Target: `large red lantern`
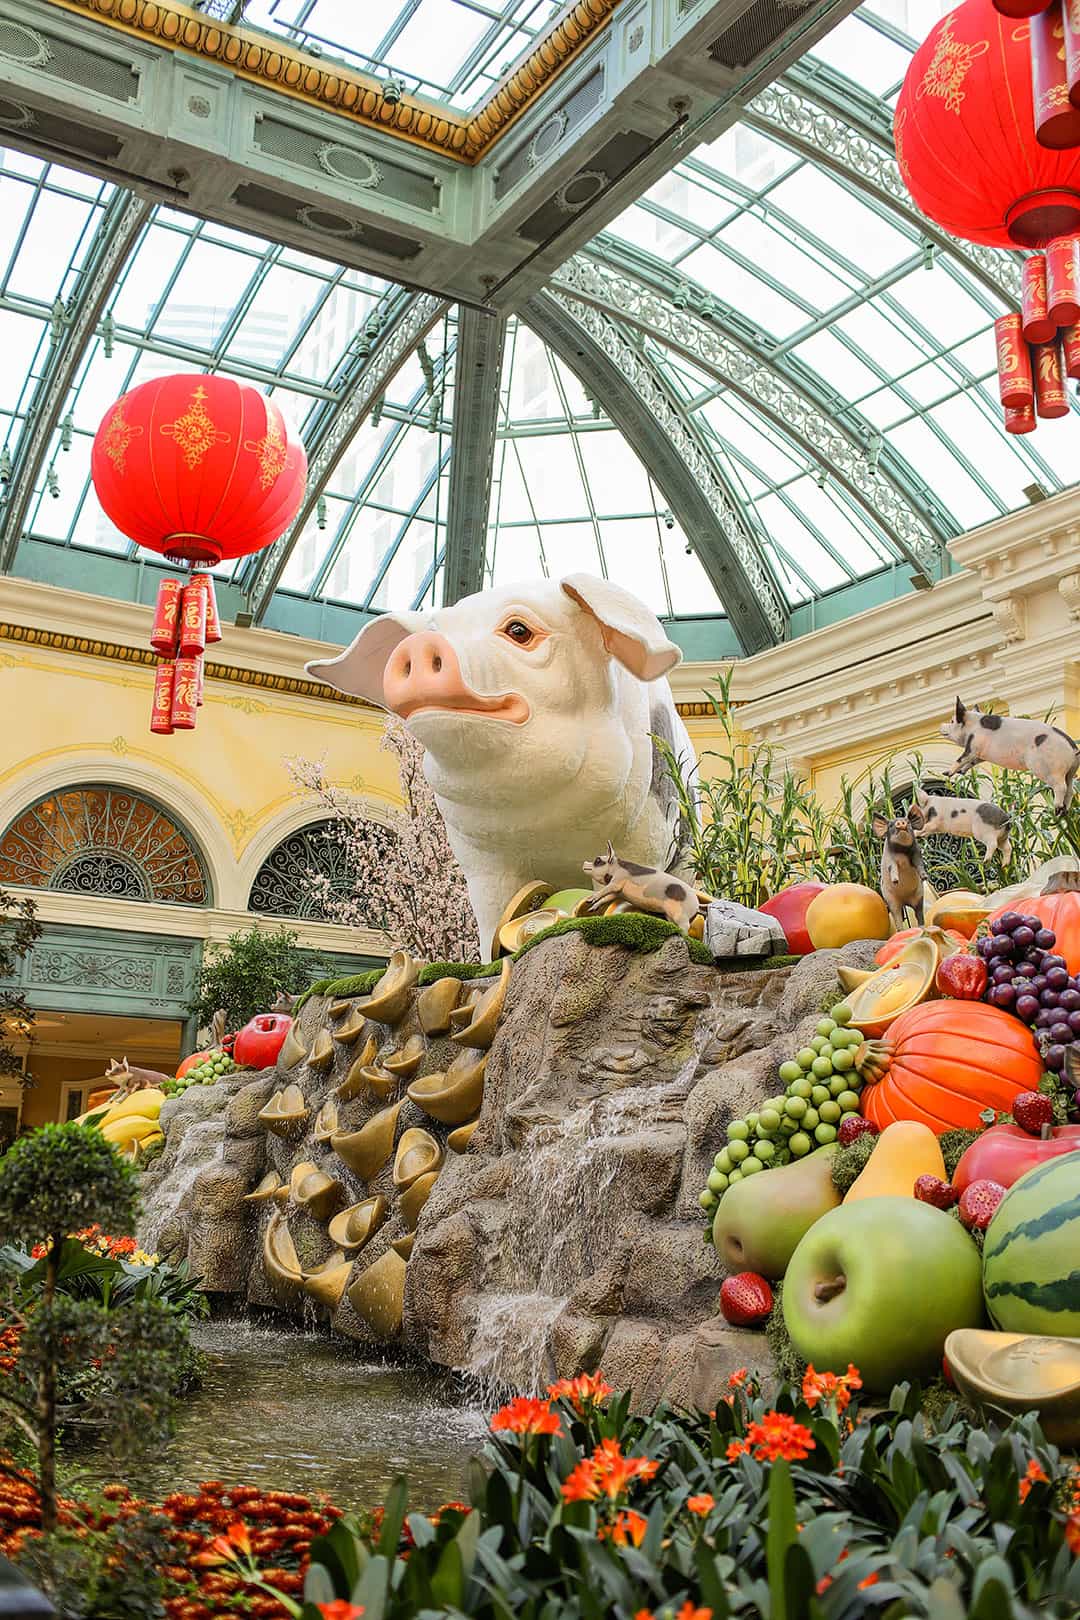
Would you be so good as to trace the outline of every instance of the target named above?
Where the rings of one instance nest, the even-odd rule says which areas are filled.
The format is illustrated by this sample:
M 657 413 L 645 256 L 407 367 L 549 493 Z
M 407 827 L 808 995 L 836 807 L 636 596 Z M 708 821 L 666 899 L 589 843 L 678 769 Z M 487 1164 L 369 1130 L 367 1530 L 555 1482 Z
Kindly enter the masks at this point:
M 306 458 L 302 446 L 289 435 L 283 417 L 274 403 L 249 384 L 218 376 L 183 374 L 151 379 L 120 398 L 107 413 L 94 439 L 90 472 L 102 508 L 117 528 L 137 543 L 194 570 L 186 585 L 171 579 L 162 580 L 150 643 L 163 659 L 157 670 L 151 730 L 161 734 L 193 729 L 203 690 L 203 651 L 221 636 L 209 566 L 261 550 L 284 532 L 300 507 L 306 484 Z
M 251 385 L 220 376 L 181 374 L 152 379 L 120 398 L 107 413 L 94 439 L 91 464 L 92 479 L 102 507 L 115 526 L 137 543 L 176 561 L 208 566 L 249 554 L 273 542 L 287 527 L 300 506 L 306 482 L 306 460 L 302 446 L 289 436 L 283 417 L 274 403 Z
M 914 202 L 936 223 L 965 240 L 996 247 L 1042 248 L 1055 238 L 1080 233 L 1080 149 L 1051 150 L 1039 144 L 1035 134 L 1029 21 L 1002 16 L 989 0 L 967 0 L 939 21 L 913 56 L 898 101 L 894 124 L 897 161 Z

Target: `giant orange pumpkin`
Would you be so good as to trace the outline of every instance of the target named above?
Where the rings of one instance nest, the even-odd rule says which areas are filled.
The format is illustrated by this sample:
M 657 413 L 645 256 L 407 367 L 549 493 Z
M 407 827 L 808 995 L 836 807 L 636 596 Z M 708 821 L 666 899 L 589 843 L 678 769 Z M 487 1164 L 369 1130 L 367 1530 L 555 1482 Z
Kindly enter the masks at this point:
M 857 1054 L 857 1065 L 867 1083 L 861 1095 L 861 1112 L 881 1129 L 898 1120 L 917 1120 L 940 1134 L 953 1128 L 978 1129 L 981 1112 L 988 1108 L 1009 1112 L 1018 1093 L 1037 1089 L 1044 1069 L 1029 1029 L 1011 1015 L 982 1002 L 945 1000 L 921 1003 L 895 1020 L 881 1039 L 866 1042 Z
M 1057 892 L 1045 892 L 1033 898 L 1016 899 L 994 911 L 989 920 L 1010 911 L 1038 917 L 1045 927 L 1053 930 L 1056 936 L 1055 952 L 1063 957 L 1071 975 L 1080 972 L 1080 891 L 1063 889 Z

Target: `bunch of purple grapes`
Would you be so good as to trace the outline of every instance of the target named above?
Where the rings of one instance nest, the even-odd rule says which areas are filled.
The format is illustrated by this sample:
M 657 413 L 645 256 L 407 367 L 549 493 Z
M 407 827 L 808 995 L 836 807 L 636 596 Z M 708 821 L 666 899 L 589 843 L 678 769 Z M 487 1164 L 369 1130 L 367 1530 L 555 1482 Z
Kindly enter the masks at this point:
M 979 949 L 988 966 L 989 980 L 984 1000 L 1012 1013 L 1033 1029 L 1046 1068 L 1056 1072 L 1064 1071 L 1068 1047 L 1080 1040 L 1080 978 L 1070 975 L 1064 957 L 1054 953 L 1057 935 L 1036 917 L 1009 911 L 992 921 L 990 935 L 979 942 Z

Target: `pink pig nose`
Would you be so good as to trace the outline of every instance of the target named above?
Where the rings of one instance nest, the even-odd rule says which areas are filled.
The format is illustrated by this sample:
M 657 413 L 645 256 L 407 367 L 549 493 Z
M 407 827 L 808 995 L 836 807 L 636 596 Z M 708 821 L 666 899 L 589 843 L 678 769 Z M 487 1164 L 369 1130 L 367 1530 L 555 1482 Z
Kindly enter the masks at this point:
M 384 698 L 387 707 L 405 719 L 424 709 L 448 710 L 505 719 L 521 724 L 529 717 L 529 707 L 520 695 L 512 693 L 497 697 L 486 697 L 472 691 L 465 681 L 456 653 L 448 639 L 437 631 L 420 631 L 407 636 L 396 646 L 388 661 L 383 674 Z
M 420 631 L 405 637 L 394 650 L 384 671 L 384 695 L 388 707 L 404 717 L 423 707 L 459 707 L 470 696 L 452 646 L 444 636 L 434 631 Z

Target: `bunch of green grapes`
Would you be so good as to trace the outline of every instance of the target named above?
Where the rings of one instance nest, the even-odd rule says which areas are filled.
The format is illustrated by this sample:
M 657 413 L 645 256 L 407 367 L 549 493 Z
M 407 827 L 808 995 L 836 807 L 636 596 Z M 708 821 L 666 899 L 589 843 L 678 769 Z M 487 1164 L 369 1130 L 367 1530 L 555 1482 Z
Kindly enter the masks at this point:
M 727 1144 L 716 1154 L 706 1187 L 699 1196 L 699 1204 L 710 1215 L 724 1192 L 736 1182 L 765 1169 L 782 1166 L 836 1140 L 840 1124 L 847 1115 L 858 1113 L 862 1082 L 855 1069 L 855 1053 L 866 1037 L 850 1025 L 851 1009 L 842 1001 L 818 1022 L 813 1039 L 793 1057 L 779 1066 L 778 1076 L 786 1088 L 783 1095 L 769 1099 L 744 1119 L 735 1119 L 727 1126 Z

